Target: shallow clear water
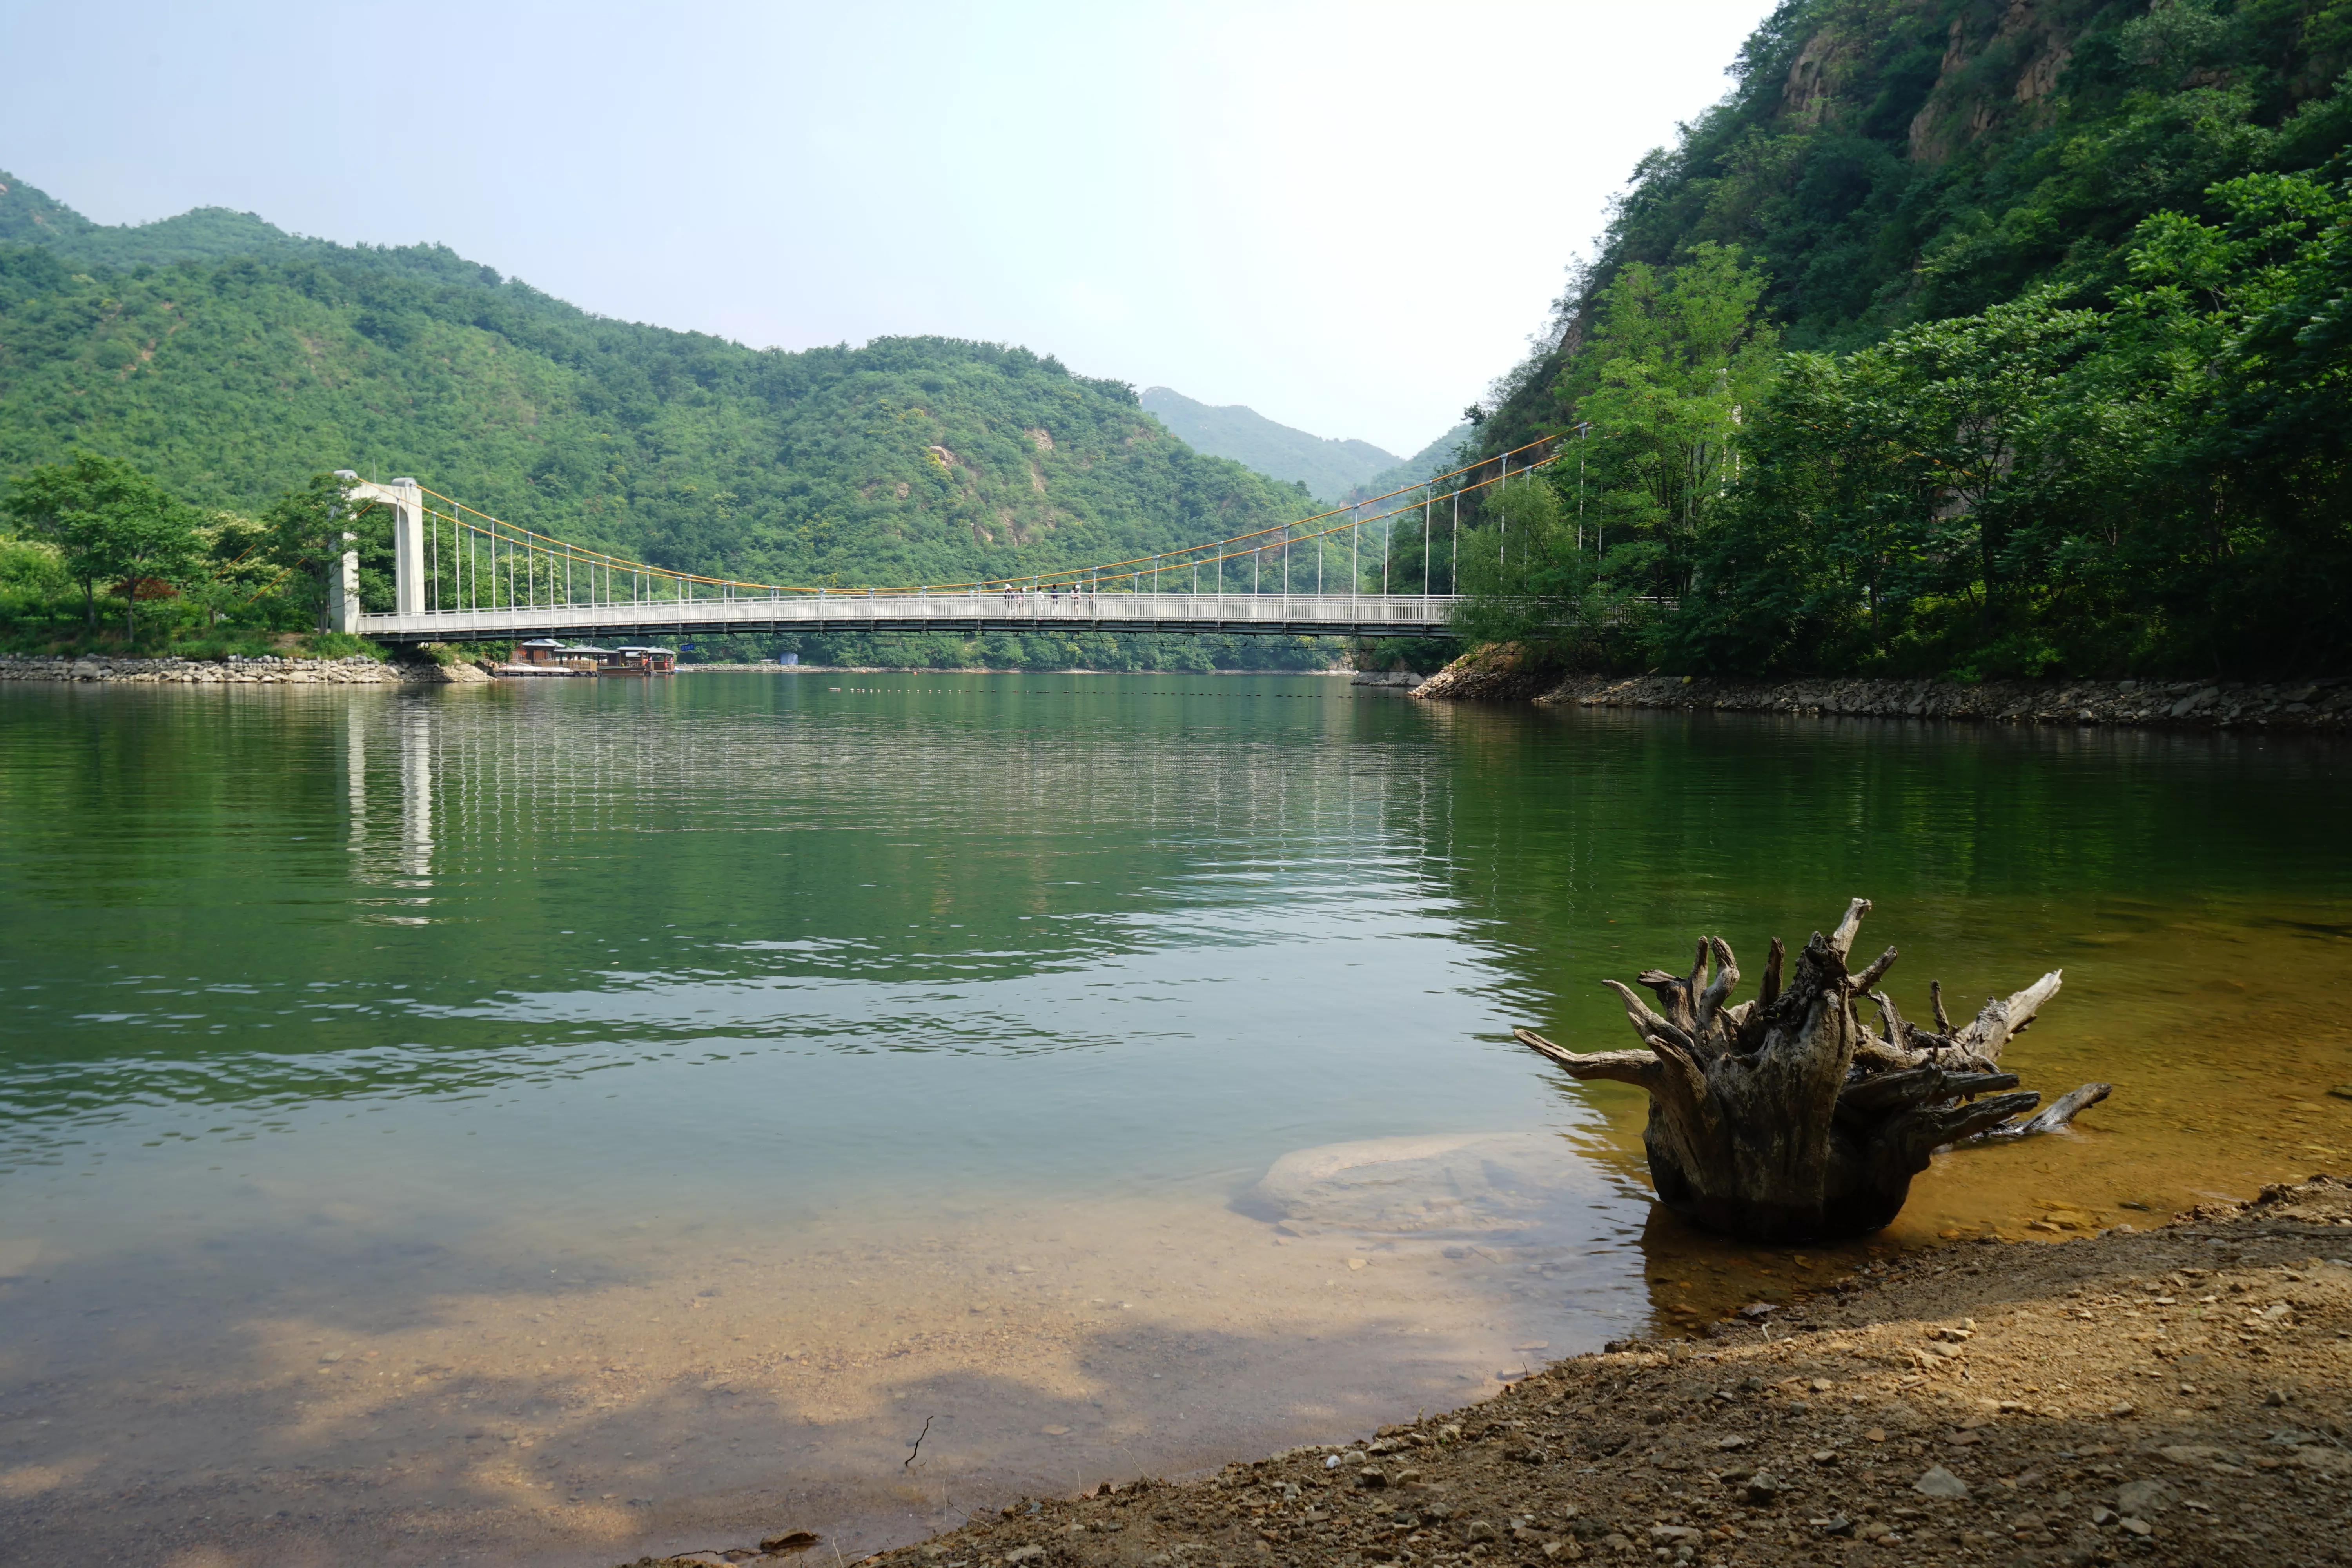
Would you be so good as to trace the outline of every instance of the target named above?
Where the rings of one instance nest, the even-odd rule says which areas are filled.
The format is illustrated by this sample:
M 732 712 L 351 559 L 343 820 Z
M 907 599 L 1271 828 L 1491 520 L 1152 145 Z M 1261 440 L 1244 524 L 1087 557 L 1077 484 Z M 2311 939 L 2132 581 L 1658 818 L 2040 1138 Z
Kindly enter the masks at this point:
M 1955 1229 L 2113 1224 L 2341 1160 L 2352 1144 L 2352 1035 L 2330 1002 L 2352 977 L 2352 848 L 2334 827 L 2347 752 L 2279 739 L 1444 708 L 1320 678 L 797 675 L 530 683 L 423 692 L 0 686 L 0 1510 L 44 1551 L 157 1514 L 201 1518 L 226 1562 L 364 1549 L 392 1562 L 483 1549 L 583 1563 L 787 1515 L 870 1545 L 1019 1489 L 1186 1467 L 1462 1400 L 1517 1367 L 1797 1283 L 1835 1263 L 1717 1247 L 1650 1216 L 1639 1171 L 1637 1096 L 1573 1085 L 1507 1038 L 1515 1023 L 1585 1049 L 1626 1038 L 1601 977 L 1680 963 L 1704 931 L 1754 956 L 1874 898 L 1864 945 L 1900 945 L 1894 991 L 1916 1013 L 1934 975 L 1960 1007 L 2063 965 L 2067 986 L 2009 1061 L 2047 1093 L 2097 1077 L 2120 1086 L 2075 1136 L 1939 1161 L 1885 1246 Z M 1486 1142 L 1357 1150 L 1333 1186 L 1260 1179 L 1295 1151 L 1434 1135 Z

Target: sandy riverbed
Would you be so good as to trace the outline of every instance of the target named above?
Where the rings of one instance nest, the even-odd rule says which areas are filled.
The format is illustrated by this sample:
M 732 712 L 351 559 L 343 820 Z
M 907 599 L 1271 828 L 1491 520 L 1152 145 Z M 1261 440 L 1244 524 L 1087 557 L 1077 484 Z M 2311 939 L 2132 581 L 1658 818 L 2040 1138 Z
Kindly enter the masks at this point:
M 1805 1301 L 1753 1321 L 1736 1316 L 1683 1338 L 1630 1342 L 1561 1363 L 1477 1404 L 1345 1442 L 1295 1449 L 1184 1484 L 1112 1477 L 1079 1498 L 1017 1499 L 950 1533 L 871 1559 L 880 1568 L 1174 1568 L 1182 1564 L 1528 1563 L 1654 1561 L 1686 1563 L 2153 1563 L 2278 1564 L 2339 1561 L 2352 1448 L 2345 1405 L 2352 1346 L 2352 1184 L 2317 1177 L 2242 1206 L 2209 1205 L 2162 1227 L 2044 1245 L 1984 1239 L 1868 1268 Z M 787 1562 L 743 1542 L 672 1563 Z

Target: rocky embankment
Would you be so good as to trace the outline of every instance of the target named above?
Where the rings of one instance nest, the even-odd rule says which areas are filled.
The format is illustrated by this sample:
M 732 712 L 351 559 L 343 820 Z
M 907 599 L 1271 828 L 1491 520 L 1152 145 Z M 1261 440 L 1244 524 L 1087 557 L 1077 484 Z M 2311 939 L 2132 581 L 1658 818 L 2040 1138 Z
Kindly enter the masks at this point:
M 30 680 L 201 685 L 337 685 L 469 684 L 488 681 L 491 677 L 472 664 L 385 663 L 364 656 L 310 659 L 268 656 L 203 661 L 173 658 L 53 658 L 0 655 L 0 680 Z
M 2342 731 L 2352 728 L 2352 679 L 2334 679 L 2261 684 L 2231 681 L 1990 681 L 1970 684 L 1946 681 L 1820 679 L 1772 683 L 1712 678 L 1567 676 L 1524 668 L 1518 661 L 1481 649 L 1488 657 L 1466 656 L 1414 689 L 1414 696 L 1428 700 L 1517 700 L 1574 706 L 1917 719 L 1984 722 L 2239 728 Z
M 1484 701 L 1525 701 L 1540 696 L 1560 682 L 1557 668 L 1531 658 L 1515 644 L 1496 644 L 1471 648 L 1412 689 L 1414 697 L 1430 700 Z
M 1357 1568 L 1374 1563 L 1482 1568 L 1572 1562 L 1734 1564 L 2100 1563 L 2284 1564 L 2345 1561 L 2342 1525 L 2352 1480 L 2352 1184 L 2319 1176 L 2244 1205 L 2210 1204 L 2152 1231 L 2115 1230 L 2055 1245 L 1979 1238 L 1865 1269 L 1790 1308 L 1754 1305 L 1685 1337 L 1621 1342 L 1538 1373 L 1481 1405 L 1238 1465 L 1198 1481 L 1108 1480 L 1077 1497 L 1014 1500 L 946 1535 L 864 1560 L 887 1568 L 1188 1568 L 1245 1564 Z M 806 1534 L 637 1564 L 782 1563 Z

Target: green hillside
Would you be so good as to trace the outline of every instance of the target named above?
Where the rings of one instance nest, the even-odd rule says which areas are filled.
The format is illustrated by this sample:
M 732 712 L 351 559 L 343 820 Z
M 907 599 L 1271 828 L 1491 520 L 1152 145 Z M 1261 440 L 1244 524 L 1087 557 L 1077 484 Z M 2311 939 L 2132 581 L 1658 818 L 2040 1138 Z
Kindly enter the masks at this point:
M 1574 656 L 1739 672 L 1804 669 L 1970 674 L 2321 669 L 2352 658 L 2352 476 L 2344 433 L 2352 396 L 2352 12 L 2347 0 L 1787 0 L 1746 44 L 1727 98 L 1640 163 L 1595 259 L 1539 351 L 1501 382 L 1477 437 L 1490 455 L 1547 433 L 1581 431 L 1576 460 L 1511 504 L 1533 509 L 1493 573 L 1483 633 L 1533 632 L 1543 617 L 1506 614 L 1504 601 L 1614 600 L 1638 626 Z
M 1400 463 L 1394 455 L 1362 440 L 1320 437 L 1267 418 L 1244 405 L 1208 405 L 1165 387 L 1151 387 L 1141 394 L 1141 406 L 1160 419 L 1173 434 L 1199 451 L 1238 461 L 1262 474 L 1305 486 L 1309 493 L 1332 506 L 1351 498 L 1366 481 Z
M 1349 499 L 1360 499 L 1387 494 L 1457 468 L 1462 460 L 1457 455 L 1465 445 L 1474 445 L 1475 428 L 1466 423 L 1454 427 L 1409 458 L 1405 458 L 1363 480 Z
M 38 245 L 79 268 L 117 267 L 268 255 L 280 257 L 332 250 L 326 243 L 287 235 L 257 216 L 215 207 L 202 208 L 147 225 L 101 226 L 40 191 L 0 171 L 0 246 Z
M 415 474 L 434 489 L 535 529 L 677 567 L 785 584 L 854 587 L 1005 577 L 1161 551 L 1268 525 L 1314 510 L 1304 491 L 1190 448 L 1141 410 L 1130 386 L 1072 374 L 1055 360 L 1021 348 L 926 337 L 789 353 L 595 317 L 439 247 L 353 248 L 288 237 L 255 217 L 210 209 L 138 227 L 105 228 L 3 174 L 0 180 L 0 477 L 84 449 L 131 460 L 190 504 L 250 512 L 320 469 L 350 466 L 375 478 Z
M 1584 290 L 1572 299 L 1561 344 L 1522 367 L 1502 411 L 1506 421 L 1540 416 L 1547 382 L 1580 341 L 1599 290 L 1631 264 L 1669 265 L 1701 242 L 1739 247 L 1768 279 L 1764 303 L 1793 349 L 1860 347 L 1906 323 L 1969 314 L 2048 281 L 2095 291 L 2119 282 L 2135 226 L 2159 210 L 2220 217 L 2213 184 L 2257 170 L 2320 170 L 2340 179 L 2352 121 L 2352 7 L 2346 0 L 2055 0 L 2011 5 L 1978 0 L 1786 0 L 1742 49 L 1730 95 L 1639 165 Z

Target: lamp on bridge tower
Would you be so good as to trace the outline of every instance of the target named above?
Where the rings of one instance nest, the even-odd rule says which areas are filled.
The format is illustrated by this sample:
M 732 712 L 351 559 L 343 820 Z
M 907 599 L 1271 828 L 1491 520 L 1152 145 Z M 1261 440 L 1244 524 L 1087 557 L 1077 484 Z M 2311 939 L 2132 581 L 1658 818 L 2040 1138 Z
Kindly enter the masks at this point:
M 394 510 L 394 554 L 396 614 L 414 615 L 425 612 L 426 578 L 421 485 L 415 478 L 399 478 L 385 485 L 361 480 L 353 470 L 336 470 L 354 508 L 373 501 L 390 505 Z M 356 551 L 345 549 L 340 571 L 330 577 L 330 601 L 335 629 L 356 633 L 359 607 Z M 347 545 L 356 538 L 348 532 L 343 536 Z

